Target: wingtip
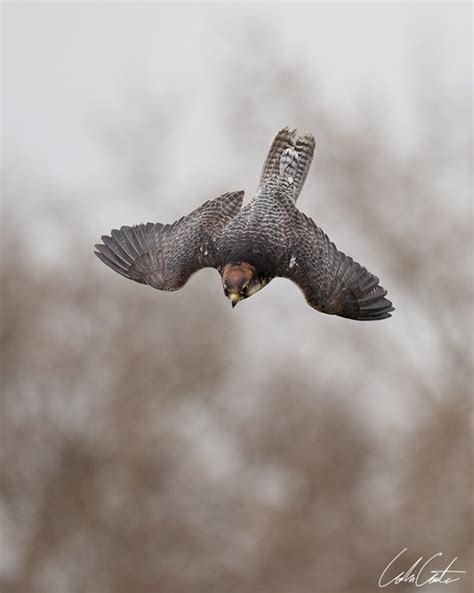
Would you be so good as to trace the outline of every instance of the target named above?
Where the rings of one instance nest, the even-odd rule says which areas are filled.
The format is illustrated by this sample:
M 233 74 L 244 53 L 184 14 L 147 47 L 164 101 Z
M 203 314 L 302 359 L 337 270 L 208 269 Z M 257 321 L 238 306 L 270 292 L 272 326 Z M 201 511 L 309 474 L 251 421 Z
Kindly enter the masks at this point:
M 381 287 L 377 287 L 382 291 L 378 299 L 371 298 L 359 308 L 359 312 L 356 318 L 359 320 L 379 320 L 386 319 L 392 316 L 391 314 L 395 309 L 391 301 L 384 296 L 388 293 Z

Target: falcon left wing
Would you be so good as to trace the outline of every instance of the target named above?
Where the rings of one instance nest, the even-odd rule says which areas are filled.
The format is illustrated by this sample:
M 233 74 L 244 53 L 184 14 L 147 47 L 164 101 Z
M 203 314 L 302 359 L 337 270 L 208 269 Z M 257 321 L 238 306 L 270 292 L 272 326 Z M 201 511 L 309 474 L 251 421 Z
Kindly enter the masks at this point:
M 288 278 L 297 284 L 303 292 L 309 305 L 322 312 L 358 320 L 379 320 L 391 317 L 392 303 L 385 297 L 387 293 L 379 284 L 379 279 L 365 268 L 338 250 L 323 231 L 316 225 L 314 221 L 295 208 L 289 230 L 289 240 L 287 257 L 279 263 L 276 276 Z

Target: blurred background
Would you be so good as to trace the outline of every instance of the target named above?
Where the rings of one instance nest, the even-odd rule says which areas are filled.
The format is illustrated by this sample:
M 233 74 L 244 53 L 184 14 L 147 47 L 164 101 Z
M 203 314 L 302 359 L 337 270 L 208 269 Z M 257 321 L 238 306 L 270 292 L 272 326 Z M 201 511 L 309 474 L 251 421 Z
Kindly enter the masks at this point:
M 472 266 L 471 5 L 450 3 L 250 4 L 5 3 L 2 8 L 2 114 L 0 591 L 9 593 L 282 592 L 376 592 L 381 571 L 396 554 L 408 548 L 396 568 L 407 570 L 416 559 L 444 553 L 432 568 L 444 568 L 457 556 L 454 568 L 469 573 L 444 589 L 454 593 L 472 591 Z M 391 320 L 370 324 L 321 315 L 308 307 L 296 286 L 281 279 L 232 311 L 214 270 L 200 271 L 179 293 L 165 294 L 121 278 L 93 257 L 93 244 L 113 227 L 149 221 L 170 222 L 223 192 L 244 189 L 248 200 L 255 190 L 266 153 L 275 133 L 284 125 L 314 132 L 317 142 L 316 157 L 299 204 L 344 251 L 379 275 L 397 309 Z M 400 584 L 391 590 L 414 591 L 414 585 Z M 443 589 L 441 585 L 424 585 L 424 593 Z

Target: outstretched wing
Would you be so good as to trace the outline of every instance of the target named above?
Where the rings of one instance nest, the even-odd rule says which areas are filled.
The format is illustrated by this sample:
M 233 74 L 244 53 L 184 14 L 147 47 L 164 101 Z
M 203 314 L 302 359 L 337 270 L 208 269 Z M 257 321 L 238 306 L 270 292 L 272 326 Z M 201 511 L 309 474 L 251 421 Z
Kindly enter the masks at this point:
M 290 279 L 301 288 L 309 305 L 324 313 L 337 315 L 358 320 L 378 320 L 388 318 L 393 310 L 392 303 L 385 297 L 387 293 L 379 284 L 379 279 L 351 258 L 340 252 L 323 231 L 308 217 L 295 208 L 289 231 L 289 249 L 286 259 L 279 264 L 276 275 Z
M 96 245 L 95 253 L 100 260 L 117 272 L 125 277 L 140 283 L 147 284 L 160 290 L 172 291 L 181 288 L 193 273 L 204 267 L 219 267 L 216 242 L 223 228 L 241 209 L 244 191 L 227 193 L 205 203 L 188 215 L 169 225 L 149 223 L 135 226 L 122 226 L 120 230 L 112 230 L 110 236 L 102 236 L 103 243 Z

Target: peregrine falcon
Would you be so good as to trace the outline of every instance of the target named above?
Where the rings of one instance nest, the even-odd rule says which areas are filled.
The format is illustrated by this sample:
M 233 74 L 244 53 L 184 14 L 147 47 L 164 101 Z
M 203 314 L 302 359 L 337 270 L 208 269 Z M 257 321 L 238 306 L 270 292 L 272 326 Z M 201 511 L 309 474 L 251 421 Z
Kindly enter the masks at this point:
M 285 127 L 276 136 L 267 155 L 257 192 L 250 202 L 243 207 L 243 191 L 231 192 L 206 202 L 188 215 L 171 224 L 151 223 L 122 227 L 102 237 L 102 243 L 96 245 L 95 253 L 100 260 L 124 277 L 160 290 L 173 291 L 181 288 L 194 273 L 205 267 L 215 268 L 221 276 L 224 293 L 234 307 L 239 302 L 255 294 L 276 277 L 287 278 L 298 285 L 310 306 L 321 312 L 357 320 L 378 320 L 390 317 L 393 308 L 376 276 L 337 249 L 315 222 L 295 206 L 305 181 L 314 155 L 315 141 L 312 134 L 299 135 Z

